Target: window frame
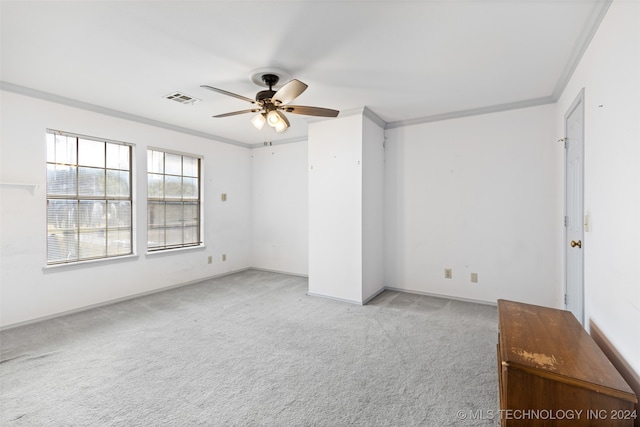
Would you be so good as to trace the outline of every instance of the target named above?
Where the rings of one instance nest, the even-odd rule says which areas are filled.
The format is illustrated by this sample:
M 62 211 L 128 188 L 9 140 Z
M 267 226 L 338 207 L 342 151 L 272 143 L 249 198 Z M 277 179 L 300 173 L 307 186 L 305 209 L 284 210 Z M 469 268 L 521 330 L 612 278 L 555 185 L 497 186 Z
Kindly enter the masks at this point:
M 187 152 L 178 151 L 159 147 L 148 146 L 146 150 L 146 188 L 147 192 L 146 205 L 146 255 L 153 255 L 165 254 L 173 252 L 196 249 L 205 247 L 204 236 L 204 225 L 203 178 L 204 170 L 203 166 L 204 156 Z M 166 213 L 166 206 L 173 203 L 182 203 L 184 209 L 184 204 L 196 203 L 197 224 L 193 225 L 197 231 L 197 238 L 193 242 L 184 243 L 184 237 L 181 244 L 168 244 L 166 238 L 167 223 L 166 214 L 164 218 L 164 226 L 159 226 L 153 227 L 152 221 L 150 221 L 150 206 L 153 204 L 164 204 Z M 165 176 L 180 177 L 183 183 L 184 178 L 197 178 L 197 196 L 194 198 L 184 198 L 184 191 L 183 189 L 180 198 L 174 197 L 167 197 L 165 193 L 166 187 Z M 155 197 L 150 194 L 149 187 L 149 175 L 161 175 L 163 178 L 163 197 Z M 166 160 L 167 154 L 173 156 L 181 156 L 181 164 L 182 166 L 180 175 L 173 174 L 166 171 Z M 149 152 L 157 152 L 163 154 L 163 172 L 152 172 L 152 166 L 149 161 Z M 150 246 L 150 231 L 152 228 L 165 230 L 165 234 L 164 245 Z M 197 177 L 190 175 L 185 175 L 184 166 L 184 159 L 185 157 L 197 160 Z M 182 231 L 184 236 L 184 227 Z M 184 215 L 182 219 L 184 223 Z
M 135 158 L 135 144 L 126 142 L 52 129 L 46 129 L 45 184 L 46 215 L 45 226 L 46 245 L 45 258 L 45 269 L 75 266 L 89 263 L 118 260 L 136 256 L 135 191 L 135 176 L 134 172 Z M 104 254 L 93 256 L 82 256 L 80 236 L 90 228 L 81 226 L 81 217 L 82 213 L 79 207 L 86 203 L 97 202 L 104 202 L 105 208 L 112 203 L 128 202 L 129 211 L 127 215 L 117 217 L 116 222 L 125 217 L 128 226 L 120 224 L 113 226 L 109 225 L 107 209 L 105 209 L 104 225 L 94 228 L 104 231 Z M 62 260 L 51 258 L 50 238 L 52 237 L 50 226 L 50 215 L 52 211 L 51 201 L 71 201 L 76 203 L 78 207 L 76 213 L 76 224 L 69 228 L 76 234 L 77 249 L 75 257 Z M 49 165 L 65 166 L 75 168 L 75 194 L 65 193 L 56 194 L 49 176 Z M 104 174 L 104 195 L 81 194 L 80 177 L 78 172 L 81 168 L 99 170 Z M 75 147 L 74 162 L 60 162 L 55 157 L 52 161 L 49 157 L 49 139 L 63 136 L 74 140 Z M 104 162 L 101 166 L 92 166 L 82 165 L 79 156 L 81 140 L 103 143 L 105 151 Z M 128 195 L 124 196 L 112 194 L 108 194 L 108 181 L 109 171 L 119 173 L 125 172 L 128 180 Z M 109 159 L 106 154 L 110 144 L 128 148 L 128 170 L 117 167 L 109 166 Z M 128 235 L 128 251 L 109 254 L 110 242 L 108 237 L 110 232 L 117 231 L 120 235 L 124 230 L 124 235 Z M 55 230 L 65 230 L 61 228 Z

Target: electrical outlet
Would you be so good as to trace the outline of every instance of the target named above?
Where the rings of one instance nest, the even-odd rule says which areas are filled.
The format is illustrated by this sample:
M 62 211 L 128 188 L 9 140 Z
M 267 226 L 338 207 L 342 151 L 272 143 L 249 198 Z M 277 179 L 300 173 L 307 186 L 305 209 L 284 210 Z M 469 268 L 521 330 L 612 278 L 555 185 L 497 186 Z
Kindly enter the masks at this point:
M 478 274 L 476 273 L 471 273 L 471 282 L 474 283 L 478 283 Z
M 447 279 L 451 279 L 452 277 L 452 269 L 448 268 L 444 270 L 444 277 Z
M 226 261 L 227 257 L 226 254 L 222 254 L 222 261 Z
M 213 257 L 212 256 L 208 256 L 208 264 L 212 264 L 213 260 Z

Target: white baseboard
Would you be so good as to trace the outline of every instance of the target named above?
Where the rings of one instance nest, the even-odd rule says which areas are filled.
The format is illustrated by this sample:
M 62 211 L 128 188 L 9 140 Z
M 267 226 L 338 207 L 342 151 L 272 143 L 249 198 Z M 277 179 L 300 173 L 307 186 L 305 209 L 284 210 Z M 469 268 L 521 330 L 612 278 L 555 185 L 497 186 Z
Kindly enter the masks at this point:
M 427 296 L 444 299 L 453 300 L 472 303 L 493 306 L 497 306 L 497 301 L 490 301 L 473 299 L 441 294 L 425 292 L 421 291 L 398 288 L 389 286 L 385 286 L 384 289 L 387 290 L 407 293 Z
M 0 331 L 6 330 L 39 322 L 53 319 L 64 316 L 78 313 L 96 308 L 107 306 L 113 304 L 170 290 L 199 283 L 204 281 L 218 278 L 234 274 L 249 270 L 251 268 L 244 268 L 207 277 L 184 282 L 126 296 L 109 300 L 89 305 L 44 316 L 28 320 L 7 325 L 0 326 Z
M 328 295 L 320 294 L 311 292 L 307 292 L 307 295 L 314 297 L 316 297 L 328 299 L 357 305 L 364 305 L 363 301 L 354 300 L 343 298 L 336 297 Z
M 284 271 L 269 269 L 254 267 L 249 267 L 248 270 L 253 270 L 281 274 L 300 277 L 307 278 L 309 277 L 308 274 L 292 273 L 293 272 Z
M 386 290 L 386 289 L 387 288 L 383 287 L 377 291 L 372 295 L 367 298 L 363 301 L 363 305 L 365 305 L 371 301 Z
M 308 275 L 294 273 L 253 267 L 248 267 L 203 278 L 197 279 L 143 292 L 90 305 L 28 320 L 3 326 L 0 326 L 0 331 L 6 330 L 39 322 L 85 311 L 92 309 L 142 297 L 169 290 L 191 285 L 205 281 L 222 277 L 250 270 L 262 271 L 299 277 L 308 278 Z M 415 294 L 439 298 L 493 306 L 497 306 L 497 302 L 478 300 L 447 295 L 438 294 L 400 288 L 385 286 L 374 294 L 362 301 L 336 297 L 310 292 L 306 294 L 310 296 L 324 298 L 356 305 L 365 305 L 371 301 L 386 290 Z

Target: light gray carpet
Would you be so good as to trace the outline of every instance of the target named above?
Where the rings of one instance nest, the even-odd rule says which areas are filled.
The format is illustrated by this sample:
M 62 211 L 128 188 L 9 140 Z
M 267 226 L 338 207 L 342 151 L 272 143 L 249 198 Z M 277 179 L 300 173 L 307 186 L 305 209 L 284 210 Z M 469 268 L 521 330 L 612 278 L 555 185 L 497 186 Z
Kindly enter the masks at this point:
M 252 270 L 189 286 L 1 332 L 1 425 L 6 426 L 181 426 L 200 425 L 223 426 L 397 426 L 498 425 L 498 420 L 486 415 L 497 412 L 497 315 L 495 307 L 389 291 L 385 291 L 365 307 L 306 295 L 307 279 Z

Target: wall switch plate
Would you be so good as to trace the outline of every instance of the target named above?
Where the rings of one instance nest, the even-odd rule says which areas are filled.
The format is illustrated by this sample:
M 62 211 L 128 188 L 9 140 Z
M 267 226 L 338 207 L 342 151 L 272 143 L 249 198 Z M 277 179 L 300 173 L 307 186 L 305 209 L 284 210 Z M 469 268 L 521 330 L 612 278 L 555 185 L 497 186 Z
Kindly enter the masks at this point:
M 227 254 L 222 254 L 222 261 L 226 261 L 227 256 L 225 255 Z
M 213 260 L 213 257 L 212 256 L 208 256 L 208 264 L 212 264 Z
M 444 277 L 447 279 L 451 279 L 452 277 L 452 269 L 448 268 L 444 270 Z
M 478 274 L 476 273 L 471 273 L 471 282 L 474 283 L 478 283 Z
M 588 211 L 584 216 L 584 231 L 586 232 L 590 232 L 591 230 L 591 223 L 590 214 Z
M 221 195 L 221 199 L 223 202 L 227 200 L 227 195 L 226 193 L 222 193 Z

